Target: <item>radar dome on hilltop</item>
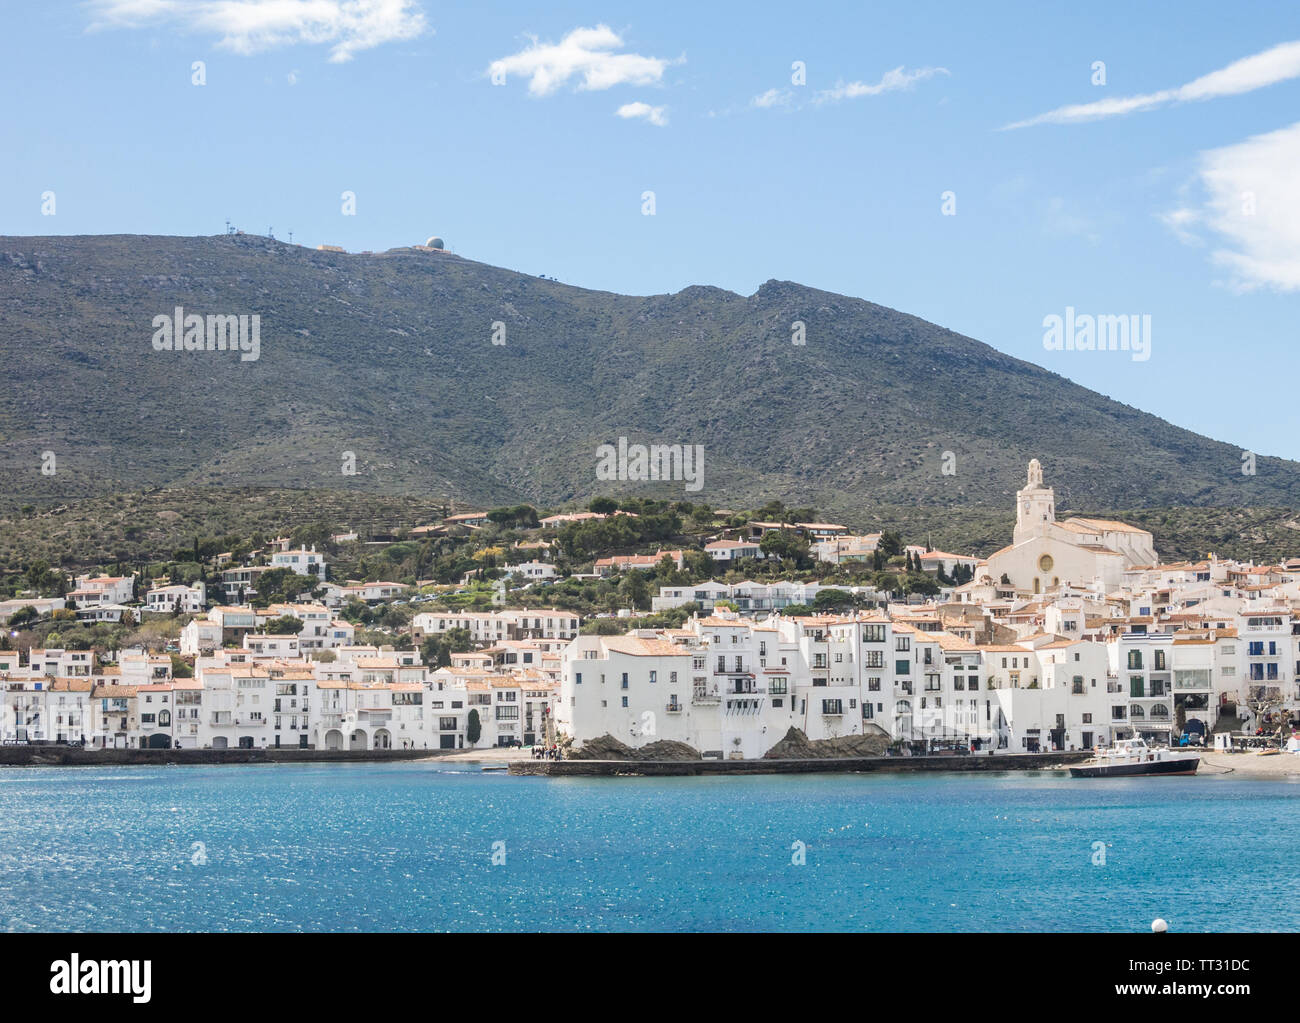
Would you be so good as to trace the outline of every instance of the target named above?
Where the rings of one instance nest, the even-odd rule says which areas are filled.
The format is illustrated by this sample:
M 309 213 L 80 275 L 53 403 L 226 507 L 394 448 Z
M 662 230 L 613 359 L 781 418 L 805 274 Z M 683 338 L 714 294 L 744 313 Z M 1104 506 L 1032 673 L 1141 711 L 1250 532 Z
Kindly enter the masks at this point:
M 446 247 L 442 238 L 437 236 L 430 236 L 425 244 L 427 248 L 443 249 Z

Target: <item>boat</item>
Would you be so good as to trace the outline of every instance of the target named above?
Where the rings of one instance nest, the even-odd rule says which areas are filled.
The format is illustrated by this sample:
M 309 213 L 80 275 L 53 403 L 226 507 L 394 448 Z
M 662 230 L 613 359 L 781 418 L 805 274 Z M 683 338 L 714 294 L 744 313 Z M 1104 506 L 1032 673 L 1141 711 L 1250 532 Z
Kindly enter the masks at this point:
M 1144 739 L 1119 740 L 1113 747 L 1097 750 L 1093 758 L 1069 769 L 1072 777 L 1113 777 L 1151 775 L 1195 775 L 1200 759 L 1199 753 L 1148 746 Z

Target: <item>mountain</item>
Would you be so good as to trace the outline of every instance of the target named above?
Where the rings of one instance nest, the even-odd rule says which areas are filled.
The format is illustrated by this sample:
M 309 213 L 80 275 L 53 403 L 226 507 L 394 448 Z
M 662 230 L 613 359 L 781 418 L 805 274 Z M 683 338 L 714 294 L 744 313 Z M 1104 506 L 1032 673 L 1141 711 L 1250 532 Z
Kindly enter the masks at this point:
M 0 395 L 0 494 L 11 500 L 70 498 L 149 487 L 264 486 L 446 496 L 481 506 L 523 500 L 554 505 L 603 493 L 673 496 L 725 506 L 753 506 L 773 497 L 837 514 L 874 505 L 989 508 L 1007 512 L 1031 457 L 1040 458 L 1062 508 L 1103 509 L 1188 505 L 1300 507 L 1300 475 L 1294 462 L 1259 457 L 1254 477 L 1242 475 L 1241 448 L 1196 435 L 971 339 L 892 309 L 788 282 L 769 281 L 748 297 L 701 285 L 670 295 L 635 297 L 588 290 L 416 247 L 364 255 L 317 251 L 250 235 L 193 238 L 138 236 L 0 237 L 0 352 L 9 382 Z M 597 478 L 597 446 L 627 442 L 704 446 L 704 487 L 687 493 L 682 483 L 608 483 Z M 260 354 L 254 362 L 228 352 L 156 351 L 154 317 L 185 313 L 260 316 Z M 806 324 L 806 344 L 792 344 L 793 321 Z M 42 475 L 42 452 L 54 452 L 54 475 Z M 955 455 L 955 475 L 943 475 L 944 451 Z M 346 452 L 355 455 L 356 475 L 343 474 Z M 493 344 L 494 324 L 504 324 L 504 344 Z

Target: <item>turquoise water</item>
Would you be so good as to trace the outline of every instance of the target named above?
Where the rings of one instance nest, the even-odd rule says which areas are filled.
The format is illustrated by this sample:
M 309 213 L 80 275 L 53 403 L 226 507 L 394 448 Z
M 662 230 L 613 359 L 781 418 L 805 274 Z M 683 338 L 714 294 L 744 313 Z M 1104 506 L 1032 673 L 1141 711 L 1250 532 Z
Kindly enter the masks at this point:
M 926 930 L 1144 930 L 1160 916 L 1176 931 L 1295 928 L 1300 897 L 1300 784 L 1208 778 L 1076 781 L 1052 772 L 974 776 L 857 775 L 668 779 L 541 779 L 480 772 L 474 765 L 407 764 L 6 769 L 0 772 L 0 928 L 11 930 Z M 1105 864 L 1095 864 L 1097 842 L 1105 842 Z

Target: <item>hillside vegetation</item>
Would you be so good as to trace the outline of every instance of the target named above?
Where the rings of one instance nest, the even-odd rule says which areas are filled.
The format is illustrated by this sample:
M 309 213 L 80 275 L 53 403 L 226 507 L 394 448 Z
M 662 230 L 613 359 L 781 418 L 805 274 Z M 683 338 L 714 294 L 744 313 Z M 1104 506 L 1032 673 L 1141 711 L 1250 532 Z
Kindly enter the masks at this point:
M 1060 507 L 1087 510 L 1181 507 L 1300 508 L 1300 480 L 1294 463 L 1260 457 L 1255 477 L 1242 476 L 1240 448 L 1196 435 L 970 339 L 892 309 L 786 282 L 770 281 L 749 297 L 699 285 L 672 295 L 633 297 L 591 291 L 443 254 L 404 250 L 372 255 L 329 254 L 252 236 L 180 237 L 0 237 L 0 350 L 9 380 L 0 395 L 0 494 L 19 509 L 154 488 L 254 487 L 450 499 L 486 506 L 516 502 L 557 505 L 604 493 L 708 501 L 716 506 L 756 507 L 771 499 L 818 507 L 826 516 L 871 525 L 893 507 L 924 518 L 936 541 L 963 548 L 1006 542 L 1005 519 L 1030 457 L 1041 458 Z M 596 447 L 624 436 L 629 442 L 703 445 L 704 489 L 686 494 L 682 483 L 611 483 L 596 476 Z M 261 315 L 261 352 L 255 362 L 224 352 L 158 352 L 152 347 L 153 318 L 180 307 L 191 313 Z M 998 534 L 946 532 L 946 523 L 975 526 L 979 512 L 997 513 Z M 791 344 L 791 323 L 806 324 L 806 345 Z M 956 455 L 956 475 L 941 473 L 946 450 Z M 46 451 L 56 456 L 53 475 L 41 473 Z M 504 324 L 504 344 L 493 344 L 494 324 Z M 356 475 L 344 474 L 348 452 L 355 457 Z

